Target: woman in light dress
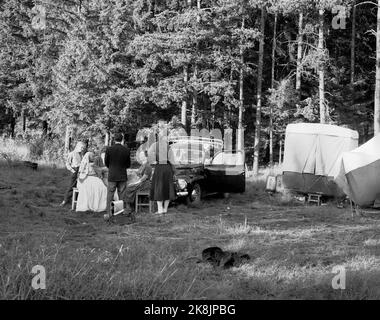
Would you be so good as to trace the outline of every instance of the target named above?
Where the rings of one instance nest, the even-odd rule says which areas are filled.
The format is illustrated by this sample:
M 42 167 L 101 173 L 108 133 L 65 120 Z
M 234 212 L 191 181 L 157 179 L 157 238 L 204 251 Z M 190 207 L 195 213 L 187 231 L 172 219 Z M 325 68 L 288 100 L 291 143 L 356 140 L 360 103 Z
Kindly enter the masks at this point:
M 76 211 L 80 212 L 84 211 L 101 212 L 106 211 L 107 195 L 107 188 L 99 174 L 99 168 L 94 165 L 94 152 L 87 152 L 83 158 L 80 165 L 77 186 L 79 192 L 77 202 Z

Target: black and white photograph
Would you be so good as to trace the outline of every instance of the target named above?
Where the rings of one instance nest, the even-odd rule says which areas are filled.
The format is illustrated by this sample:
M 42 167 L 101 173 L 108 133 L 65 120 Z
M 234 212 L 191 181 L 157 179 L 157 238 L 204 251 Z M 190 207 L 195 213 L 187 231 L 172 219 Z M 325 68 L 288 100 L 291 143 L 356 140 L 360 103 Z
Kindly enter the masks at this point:
M 242 313 L 238 301 L 255 300 L 380 300 L 380 0 L 0 0 L 0 300 L 105 300 L 140 301 L 136 318 L 233 317 Z

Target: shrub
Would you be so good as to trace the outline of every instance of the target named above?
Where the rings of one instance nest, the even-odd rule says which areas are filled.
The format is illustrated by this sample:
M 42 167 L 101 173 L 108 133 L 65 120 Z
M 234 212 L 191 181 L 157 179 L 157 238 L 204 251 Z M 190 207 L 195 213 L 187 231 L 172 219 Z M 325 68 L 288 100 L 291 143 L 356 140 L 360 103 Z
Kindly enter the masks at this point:
M 1 157 L 3 161 L 4 159 L 11 162 L 13 161 L 30 160 L 30 156 L 31 152 L 29 146 L 21 141 L 13 139 L 7 138 L 2 137 L 1 139 L 0 137 L 0 157 Z
M 59 165 L 63 164 L 64 145 L 58 138 L 52 137 L 42 137 L 39 135 L 29 135 L 24 138 L 10 139 L 12 138 L 0 138 L 0 160 L 5 160 L 10 163 L 20 161 L 37 161 L 46 164 L 52 164 Z

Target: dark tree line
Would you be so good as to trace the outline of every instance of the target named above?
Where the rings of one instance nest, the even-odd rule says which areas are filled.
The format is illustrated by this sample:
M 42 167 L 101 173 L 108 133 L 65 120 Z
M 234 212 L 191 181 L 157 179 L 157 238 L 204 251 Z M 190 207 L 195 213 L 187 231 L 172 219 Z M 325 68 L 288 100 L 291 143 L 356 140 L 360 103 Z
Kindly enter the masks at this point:
M 376 5 L 367 1 L 255 0 L 60 0 L 0 0 L 0 131 L 11 136 L 22 135 L 39 130 L 41 134 L 60 138 L 63 145 L 66 126 L 74 124 L 82 128 L 82 133 L 103 139 L 115 130 L 121 130 L 132 137 L 140 127 L 148 126 L 162 118 L 168 120 L 175 114 L 189 131 L 192 127 L 215 128 L 244 127 L 247 161 L 257 170 L 259 163 L 278 161 L 278 145 L 282 139 L 286 125 L 293 122 L 318 122 L 342 125 L 358 130 L 362 141 L 369 139 L 378 127 L 374 110 L 380 107 L 380 75 L 380 43 L 376 47 L 376 33 L 380 42 L 380 24 Z M 347 15 L 337 16 L 343 7 Z

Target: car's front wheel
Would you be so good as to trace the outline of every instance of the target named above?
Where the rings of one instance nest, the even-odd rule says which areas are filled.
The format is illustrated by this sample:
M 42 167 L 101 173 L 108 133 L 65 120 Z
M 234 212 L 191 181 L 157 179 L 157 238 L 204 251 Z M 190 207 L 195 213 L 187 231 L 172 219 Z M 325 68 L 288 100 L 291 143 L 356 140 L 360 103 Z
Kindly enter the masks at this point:
M 201 203 L 202 195 L 202 188 L 200 184 L 198 183 L 194 183 L 194 184 L 191 191 L 190 195 L 188 197 L 188 202 L 193 204 L 197 204 Z

